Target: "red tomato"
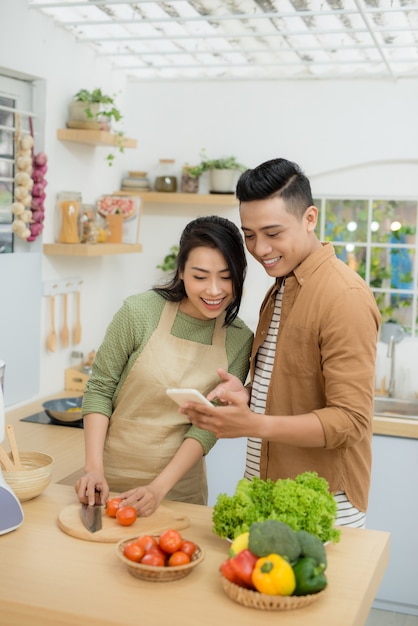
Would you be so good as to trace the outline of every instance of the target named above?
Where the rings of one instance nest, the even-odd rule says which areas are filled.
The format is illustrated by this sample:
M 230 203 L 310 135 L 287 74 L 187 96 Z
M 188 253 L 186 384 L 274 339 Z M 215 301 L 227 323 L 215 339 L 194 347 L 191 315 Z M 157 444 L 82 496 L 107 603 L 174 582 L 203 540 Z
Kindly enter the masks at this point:
M 175 566 L 184 565 L 190 563 L 191 560 L 189 556 L 185 553 L 181 551 L 177 551 L 172 554 L 171 555 L 168 561 L 168 566 Z
M 158 546 L 152 546 L 147 550 L 145 551 L 146 555 L 148 553 L 156 553 L 163 557 L 164 559 L 164 561 L 166 561 L 169 555 L 165 552 Z
M 137 513 L 135 508 L 130 506 L 126 506 L 122 507 L 119 507 L 116 513 L 116 518 L 119 524 L 123 526 L 130 526 L 136 521 L 137 517 Z
M 140 562 L 143 564 L 161 567 L 165 565 L 165 559 L 163 555 L 156 550 L 152 549 L 144 554 Z
M 194 553 L 196 549 L 196 544 L 189 540 L 184 540 L 181 545 L 180 550 L 185 553 L 191 558 Z
M 147 552 L 151 547 L 155 547 L 159 544 L 157 544 L 157 541 L 153 536 L 147 535 L 143 535 L 136 540 L 136 543 L 143 547 L 145 552 Z
M 114 518 L 116 517 L 116 513 L 123 499 L 116 497 L 109 499 L 106 504 L 106 514 L 110 517 Z
M 136 562 L 140 562 L 144 554 L 144 548 L 135 542 L 131 542 L 124 547 L 123 553 L 125 557 L 132 561 Z
M 183 541 L 181 534 L 176 530 L 166 530 L 160 535 L 159 540 L 159 546 L 168 554 L 172 554 L 180 549 Z

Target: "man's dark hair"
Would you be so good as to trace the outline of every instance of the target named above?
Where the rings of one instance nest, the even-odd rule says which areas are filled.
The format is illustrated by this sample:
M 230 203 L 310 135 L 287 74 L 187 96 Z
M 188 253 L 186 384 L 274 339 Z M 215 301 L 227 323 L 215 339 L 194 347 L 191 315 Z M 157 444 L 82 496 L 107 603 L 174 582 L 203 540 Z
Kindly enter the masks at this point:
M 307 208 L 313 205 L 313 199 L 309 180 L 297 164 L 282 158 L 278 158 L 267 161 L 252 169 L 246 170 L 239 178 L 236 189 L 236 195 L 240 203 L 276 197 L 282 198 L 288 211 L 301 219 Z

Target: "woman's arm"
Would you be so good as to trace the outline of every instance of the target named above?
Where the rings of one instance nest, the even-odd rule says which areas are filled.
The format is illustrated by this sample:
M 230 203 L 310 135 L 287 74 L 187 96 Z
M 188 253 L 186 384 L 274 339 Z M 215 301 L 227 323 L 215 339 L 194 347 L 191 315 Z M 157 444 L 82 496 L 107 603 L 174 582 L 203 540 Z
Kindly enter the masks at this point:
M 85 463 L 85 474 L 76 482 L 75 489 L 80 502 L 94 505 L 97 492 L 100 492 L 100 502 L 104 505 L 109 495 L 109 488 L 104 476 L 103 457 L 104 444 L 109 424 L 109 420 L 106 416 L 99 413 L 91 413 L 84 416 Z
M 119 495 L 123 498 L 121 506 L 134 506 L 139 516 L 147 516 L 152 514 L 158 507 L 166 495 L 170 490 L 203 456 L 203 450 L 201 445 L 196 439 L 184 439 L 184 441 L 172 459 L 162 471 L 149 485 L 132 489 Z

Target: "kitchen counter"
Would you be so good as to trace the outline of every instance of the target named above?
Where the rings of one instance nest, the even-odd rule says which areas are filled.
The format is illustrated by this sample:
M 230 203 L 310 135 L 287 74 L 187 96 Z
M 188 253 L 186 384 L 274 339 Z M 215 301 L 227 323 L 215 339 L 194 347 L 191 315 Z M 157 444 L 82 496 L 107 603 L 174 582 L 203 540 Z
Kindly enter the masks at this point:
M 191 524 L 182 534 L 198 543 L 205 551 L 205 560 L 183 580 L 165 583 L 142 581 L 131 576 L 115 554 L 115 544 L 89 542 L 73 538 L 60 530 L 56 520 L 61 509 L 75 502 L 75 494 L 70 486 L 51 484 L 41 496 L 23 504 L 25 520 L 16 531 L 0 536 L 1 556 L 0 581 L 0 619 L 2 626 L 79 626 L 123 626 L 133 625 L 160 626 L 166 622 L 186 626 L 224 624 L 239 624 L 245 626 L 277 624 L 280 617 L 276 611 L 264 611 L 242 607 L 228 598 L 222 588 L 218 571 L 220 563 L 227 557 L 228 543 L 213 534 L 211 528 L 212 508 L 203 506 L 171 502 L 163 502 L 176 513 L 187 515 Z M 389 532 L 344 528 L 340 543 L 327 545 L 329 583 L 325 594 L 310 606 L 284 613 L 287 626 L 323 626 L 328 623 L 343 626 L 364 626 L 377 590 L 389 560 Z M 138 520 L 132 534 L 141 534 Z
M 30 422 L 22 422 L 21 419 L 35 414 L 42 411 L 42 405 L 46 400 L 63 397 L 76 397 L 82 395 L 81 392 L 66 390 L 27 404 L 15 409 L 6 411 L 5 418 L 6 424 L 12 424 L 15 432 L 18 448 L 22 451 L 34 451 L 41 452 L 51 455 L 54 459 L 52 483 L 63 482 L 69 485 L 74 485 L 78 476 L 82 474 L 84 463 L 84 444 L 83 429 L 74 427 L 50 424 L 42 424 Z M 2 446 L 8 450 L 8 442 L 6 437 Z

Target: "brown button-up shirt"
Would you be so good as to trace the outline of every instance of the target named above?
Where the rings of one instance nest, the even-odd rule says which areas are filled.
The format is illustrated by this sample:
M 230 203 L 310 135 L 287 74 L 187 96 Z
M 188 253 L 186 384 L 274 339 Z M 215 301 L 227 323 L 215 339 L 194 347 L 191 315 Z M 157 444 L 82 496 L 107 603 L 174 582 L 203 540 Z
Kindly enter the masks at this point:
M 262 442 L 260 473 L 262 479 L 292 478 L 305 471 L 315 471 L 328 481 L 332 492 L 344 491 L 352 504 L 361 511 L 366 511 L 370 484 L 373 407 L 375 375 L 376 345 L 381 318 L 373 294 L 361 277 L 336 257 L 332 244 L 324 244 L 322 248 L 310 255 L 286 278 L 275 358 L 266 403 L 266 414 L 277 416 L 315 413 L 321 422 L 325 435 L 325 448 L 298 447 L 266 440 Z M 268 292 L 262 305 L 252 353 L 251 375 L 253 375 L 257 350 L 265 338 L 274 309 L 274 303 L 280 280 Z

